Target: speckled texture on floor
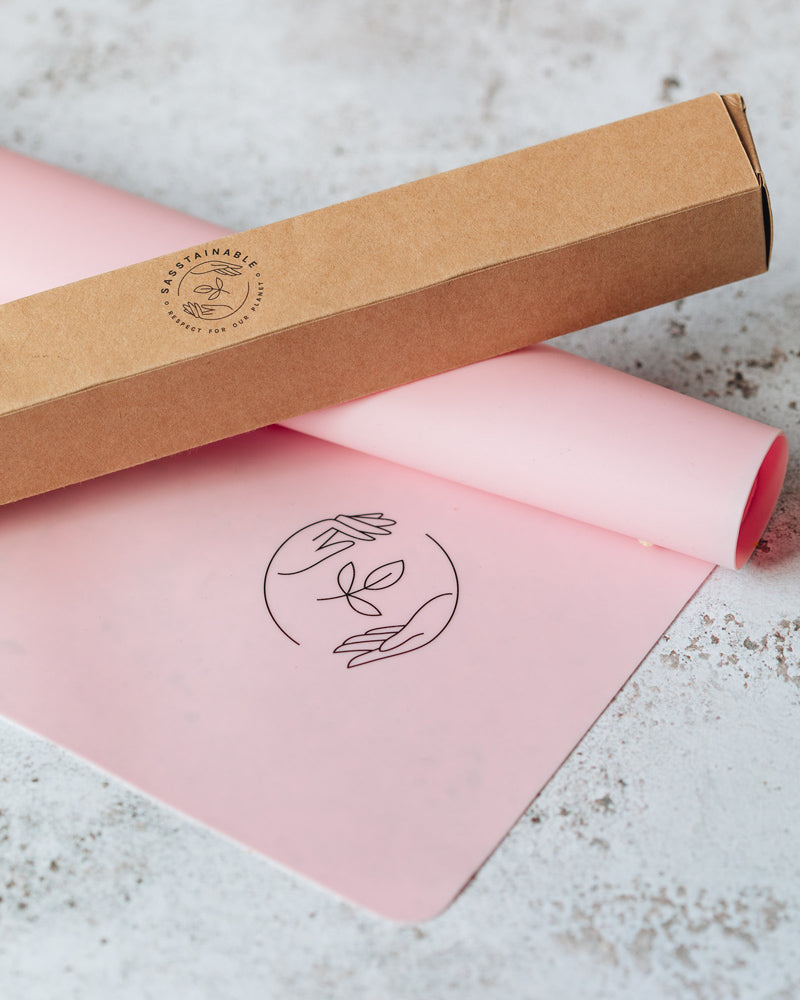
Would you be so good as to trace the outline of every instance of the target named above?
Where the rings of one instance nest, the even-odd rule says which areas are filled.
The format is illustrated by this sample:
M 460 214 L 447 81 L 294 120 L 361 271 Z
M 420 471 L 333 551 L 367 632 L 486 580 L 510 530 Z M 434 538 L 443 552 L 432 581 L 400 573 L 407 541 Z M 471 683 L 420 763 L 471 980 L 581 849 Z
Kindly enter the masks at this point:
M 713 90 L 744 92 L 773 201 L 777 229 L 770 274 L 565 338 L 561 346 L 787 429 L 793 456 L 780 508 L 751 563 L 740 573 L 717 570 L 456 903 L 440 918 L 415 928 L 380 921 L 147 800 L 40 739 L 0 722 L 0 996 L 5 1000 L 368 998 L 686 997 L 701 1000 L 800 997 L 800 767 L 800 297 L 797 284 L 800 7 L 792 0 L 656 4 L 500 0 L 448 2 L 210 3 L 0 0 L 0 143 L 239 229 Z

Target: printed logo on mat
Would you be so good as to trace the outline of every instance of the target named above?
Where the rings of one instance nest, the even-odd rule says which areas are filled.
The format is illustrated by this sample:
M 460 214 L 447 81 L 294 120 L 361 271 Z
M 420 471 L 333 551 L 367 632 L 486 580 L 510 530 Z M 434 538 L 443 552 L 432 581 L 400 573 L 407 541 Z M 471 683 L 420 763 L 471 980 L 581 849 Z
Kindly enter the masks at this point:
M 201 250 L 191 251 L 175 261 L 162 280 L 161 295 L 169 319 L 180 327 L 193 332 L 225 333 L 245 326 L 260 306 L 264 295 L 264 287 L 258 262 L 242 251 L 232 248 L 208 247 Z
M 330 654 L 350 668 L 413 652 L 435 641 L 451 623 L 458 602 L 459 584 L 455 565 L 444 547 L 430 534 L 408 527 L 380 513 L 331 516 L 308 524 L 287 537 L 271 557 L 264 578 L 264 596 L 269 617 L 288 640 L 297 645 L 311 646 L 322 655 Z

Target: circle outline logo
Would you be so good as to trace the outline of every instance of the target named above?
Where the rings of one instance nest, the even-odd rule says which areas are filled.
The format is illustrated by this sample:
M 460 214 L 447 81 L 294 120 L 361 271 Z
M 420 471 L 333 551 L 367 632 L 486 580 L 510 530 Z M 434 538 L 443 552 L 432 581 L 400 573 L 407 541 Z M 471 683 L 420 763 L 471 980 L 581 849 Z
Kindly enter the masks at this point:
M 160 292 L 169 320 L 190 332 L 225 333 L 244 326 L 261 305 L 264 294 L 264 284 L 258 261 L 240 249 L 212 245 L 186 253 L 183 257 L 175 260 L 162 279 Z
M 406 558 L 396 558 L 376 565 L 360 576 L 349 550 L 363 541 L 372 541 L 392 534 L 392 529 L 398 523 L 382 513 L 339 515 L 311 522 L 291 534 L 276 549 L 268 562 L 262 582 L 262 593 L 270 619 L 282 634 L 297 647 L 303 645 L 296 630 L 278 619 L 282 617 L 269 596 L 281 587 L 280 578 L 297 577 L 340 555 L 340 564 L 335 576 L 336 592 L 316 593 L 311 603 L 342 601 L 363 623 L 362 630 L 337 641 L 331 650 L 335 654 L 347 654 L 347 668 L 406 654 L 433 643 L 451 624 L 459 601 L 460 586 L 457 572 L 451 557 L 441 543 L 426 531 L 422 535 L 437 550 L 437 562 L 445 566 L 449 582 L 444 590 L 440 583 L 433 587 L 433 592 L 414 596 L 411 616 L 403 615 L 403 620 L 396 624 L 390 615 L 384 617 L 381 598 L 406 576 Z M 391 625 L 383 622 L 372 628 L 364 628 L 370 619 L 387 617 Z M 440 554 L 447 562 L 442 564 L 438 557 Z

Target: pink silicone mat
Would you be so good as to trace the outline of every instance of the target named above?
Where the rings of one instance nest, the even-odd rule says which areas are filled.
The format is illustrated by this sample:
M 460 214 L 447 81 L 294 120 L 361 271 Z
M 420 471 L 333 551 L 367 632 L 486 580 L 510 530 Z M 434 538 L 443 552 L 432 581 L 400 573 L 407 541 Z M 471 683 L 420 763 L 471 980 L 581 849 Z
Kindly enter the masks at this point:
M 751 550 L 773 506 L 785 464 L 785 441 L 776 431 L 549 348 L 535 348 L 292 422 L 337 444 L 276 427 L 4 508 L 0 514 L 1 604 L 0 711 L 182 811 L 380 914 L 403 920 L 425 920 L 446 906 L 554 772 L 717 561 L 739 565 Z M 5 246 L 15 247 L 16 272 L 3 268 L 5 299 L 215 236 L 219 229 L 12 154 L 0 153 Z M 48 253 L 27 259 L 45 241 Z

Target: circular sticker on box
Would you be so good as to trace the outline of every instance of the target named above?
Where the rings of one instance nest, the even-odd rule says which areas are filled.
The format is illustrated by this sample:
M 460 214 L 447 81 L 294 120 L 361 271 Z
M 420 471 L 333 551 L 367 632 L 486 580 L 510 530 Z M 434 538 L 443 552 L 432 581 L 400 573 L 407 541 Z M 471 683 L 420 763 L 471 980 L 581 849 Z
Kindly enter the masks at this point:
M 201 331 L 223 333 L 245 326 L 260 306 L 264 295 L 264 286 L 258 262 L 239 249 L 210 246 L 201 250 L 194 250 L 175 260 L 162 279 L 162 300 L 171 321 L 194 332 Z

